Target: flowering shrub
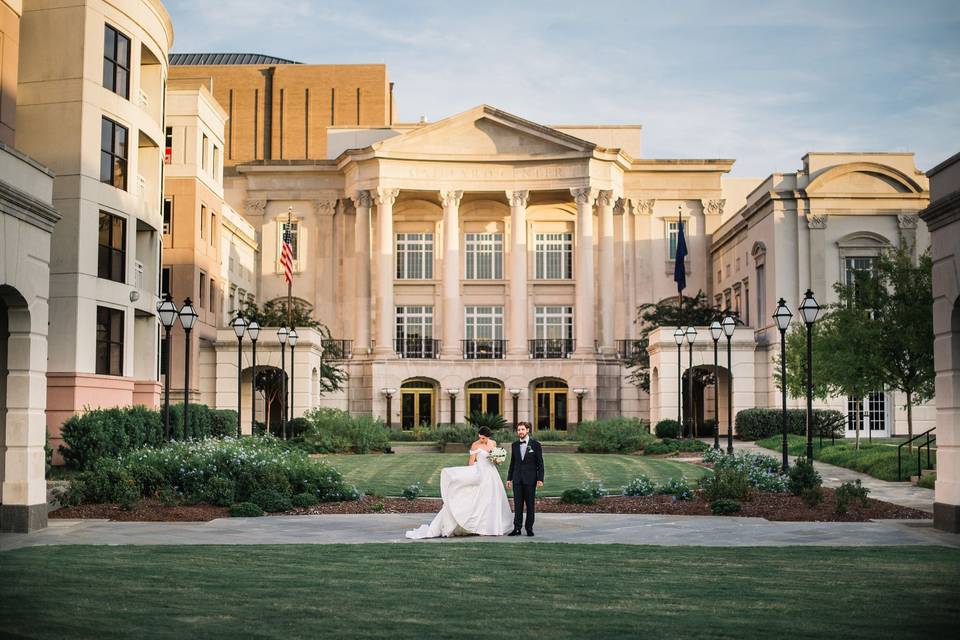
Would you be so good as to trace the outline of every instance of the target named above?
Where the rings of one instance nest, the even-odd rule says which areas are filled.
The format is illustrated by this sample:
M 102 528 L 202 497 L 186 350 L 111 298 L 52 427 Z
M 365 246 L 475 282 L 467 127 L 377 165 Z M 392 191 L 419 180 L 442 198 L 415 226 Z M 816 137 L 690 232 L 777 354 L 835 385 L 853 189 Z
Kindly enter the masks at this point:
M 781 463 L 773 457 L 761 454 L 751 453 L 737 453 L 729 455 L 720 450 L 710 449 L 704 453 L 703 461 L 708 464 L 712 464 L 716 472 L 727 469 L 745 472 L 751 487 L 757 490 L 771 492 L 785 492 L 788 488 L 788 478 L 781 474 Z
M 421 484 L 417 482 L 403 489 L 401 496 L 409 500 L 413 500 L 420 496 L 422 492 L 422 488 Z
M 607 493 L 601 481 L 584 481 L 581 486 L 581 489 L 597 498 L 603 497 Z
M 681 476 L 679 479 L 671 478 L 657 487 L 657 493 L 661 494 L 672 495 L 678 500 L 689 500 L 693 499 L 694 494 L 685 476 Z
M 304 416 L 307 423 L 301 439 L 304 447 L 311 453 L 344 453 L 348 452 L 363 454 L 373 451 L 383 451 L 389 447 L 389 431 L 381 420 L 365 416 L 353 416 L 345 411 L 327 408 L 319 408 L 307 412 Z
M 652 480 L 644 474 L 635 478 L 623 487 L 623 495 L 628 496 L 649 496 L 655 493 L 656 488 Z
M 119 502 L 120 498 L 132 492 L 139 496 L 169 496 L 171 492 L 187 501 L 220 504 L 236 502 L 256 502 L 255 496 L 266 502 L 270 499 L 272 507 L 283 506 L 294 494 L 309 493 L 321 501 L 355 500 L 360 497 L 356 488 L 344 483 L 341 475 L 328 463 L 310 459 L 304 452 L 291 448 L 270 436 L 237 439 L 229 438 L 167 444 L 161 447 L 137 449 L 114 459 L 100 459 L 91 471 L 82 473 L 72 482 L 69 497 L 72 503 L 87 502 Z

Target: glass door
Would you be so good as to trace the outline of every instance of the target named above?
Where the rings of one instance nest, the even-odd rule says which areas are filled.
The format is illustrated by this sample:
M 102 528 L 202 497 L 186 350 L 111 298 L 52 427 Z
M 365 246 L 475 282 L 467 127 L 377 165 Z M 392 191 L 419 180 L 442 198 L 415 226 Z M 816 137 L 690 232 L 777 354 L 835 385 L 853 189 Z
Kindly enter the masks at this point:
M 561 381 L 544 381 L 537 384 L 534 389 L 535 401 L 535 429 L 567 430 L 567 394 L 568 390 L 566 384 Z
M 435 390 L 430 382 L 424 381 L 413 381 L 402 385 L 400 394 L 401 410 L 401 427 L 405 430 L 412 429 L 417 426 L 433 426 L 435 422 Z

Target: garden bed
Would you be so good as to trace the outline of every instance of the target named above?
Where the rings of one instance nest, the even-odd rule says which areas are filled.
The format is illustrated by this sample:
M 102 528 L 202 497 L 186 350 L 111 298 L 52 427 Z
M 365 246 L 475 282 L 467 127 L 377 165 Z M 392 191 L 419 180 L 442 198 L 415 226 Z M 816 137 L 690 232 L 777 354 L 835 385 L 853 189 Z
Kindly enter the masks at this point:
M 823 488 L 824 498 L 821 504 L 813 508 L 807 507 L 799 497 L 783 493 L 755 492 L 750 500 L 742 502 L 742 510 L 733 516 L 764 518 L 773 521 L 819 521 L 856 522 L 877 519 L 930 519 L 929 513 L 869 498 L 866 508 L 858 502 L 851 504 L 847 513 L 842 515 L 835 513 L 834 489 Z M 643 497 L 612 496 L 601 498 L 593 505 L 565 504 L 556 499 L 545 498 L 537 500 L 537 511 L 543 513 L 657 514 L 711 516 L 710 503 L 698 497 L 689 501 L 679 501 L 668 495 L 654 495 Z M 208 505 L 164 506 L 158 500 L 146 499 L 139 501 L 132 510 L 126 511 L 114 504 L 92 504 L 63 508 L 50 513 L 50 518 L 107 519 L 117 521 L 207 521 L 228 516 L 228 508 Z M 436 513 L 441 507 L 440 499 L 426 498 L 411 500 L 400 498 L 378 498 L 366 496 L 360 500 L 322 503 L 313 507 L 297 509 L 275 515 L 367 514 L 375 513 Z

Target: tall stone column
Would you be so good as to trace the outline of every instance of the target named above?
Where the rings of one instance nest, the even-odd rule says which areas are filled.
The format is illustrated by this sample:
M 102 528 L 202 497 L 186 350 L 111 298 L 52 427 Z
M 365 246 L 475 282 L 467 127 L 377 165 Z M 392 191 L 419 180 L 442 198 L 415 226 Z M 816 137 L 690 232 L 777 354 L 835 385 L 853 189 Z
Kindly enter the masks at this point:
M 443 208 L 444 240 L 444 255 L 442 281 L 443 291 L 443 343 L 441 347 L 442 356 L 457 357 L 460 352 L 460 342 L 463 332 L 462 307 L 460 293 L 460 250 L 459 204 L 462 198 L 463 192 L 458 190 L 440 191 Z
M 506 191 L 511 210 L 510 280 L 509 288 L 510 304 L 509 344 L 508 349 L 511 356 L 526 358 L 528 353 L 528 322 L 531 311 L 528 307 L 528 252 L 526 234 L 526 208 L 529 192 L 525 190 Z
M 601 322 L 601 329 L 600 342 L 601 352 L 605 354 L 613 354 L 615 345 L 614 338 L 615 301 L 614 296 L 615 291 L 614 266 L 615 261 L 614 248 L 613 202 L 611 190 L 599 190 L 597 198 L 598 213 L 600 224 L 599 262 L 600 270 L 600 281 L 602 285 L 599 290 Z
M 399 193 L 399 188 L 377 188 L 375 200 L 377 206 L 378 226 L 378 280 L 377 303 L 377 326 L 375 354 L 379 356 L 391 356 L 394 352 L 393 338 L 395 309 L 394 304 L 394 257 L 393 206 Z
M 594 352 L 595 333 L 594 254 L 593 204 L 597 198 L 597 192 L 590 187 L 570 189 L 575 200 L 577 209 L 576 280 L 575 334 L 576 338 L 575 353 L 584 356 L 592 356 Z
M 354 308 L 355 316 L 353 335 L 355 353 L 364 354 L 369 352 L 370 345 L 371 313 L 371 278 L 370 213 L 372 198 L 369 191 L 361 190 L 356 193 L 353 199 L 356 212 L 354 240 L 355 250 Z

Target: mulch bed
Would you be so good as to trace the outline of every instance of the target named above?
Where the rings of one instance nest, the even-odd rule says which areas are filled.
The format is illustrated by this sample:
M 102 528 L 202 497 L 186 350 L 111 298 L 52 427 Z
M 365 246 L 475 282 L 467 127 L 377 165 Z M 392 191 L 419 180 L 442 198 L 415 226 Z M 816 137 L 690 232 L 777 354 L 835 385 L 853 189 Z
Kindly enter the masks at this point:
M 834 489 L 824 488 L 824 501 L 816 507 L 808 508 L 799 497 L 788 494 L 754 492 L 751 501 L 743 501 L 741 512 L 731 515 L 743 517 L 758 517 L 773 521 L 810 521 L 857 522 L 875 519 L 928 519 L 932 516 L 925 512 L 869 498 L 866 508 L 856 501 L 851 504 L 847 513 L 842 515 L 835 513 Z M 49 514 L 50 518 L 88 519 L 93 518 L 121 521 L 207 521 L 228 516 L 228 508 L 208 505 L 199 505 L 166 507 L 156 500 L 145 499 L 140 501 L 134 509 L 126 511 L 113 504 L 95 504 L 62 508 Z M 667 494 L 644 497 L 613 496 L 602 498 L 594 505 L 565 504 L 556 499 L 538 499 L 537 510 L 542 513 L 598 513 L 621 514 L 712 515 L 709 504 L 698 497 L 690 501 L 677 501 Z M 359 501 L 327 503 L 275 515 L 369 514 L 374 513 L 436 513 L 441 507 L 441 500 L 434 498 L 422 498 L 414 500 L 399 498 L 376 498 L 367 496 Z

